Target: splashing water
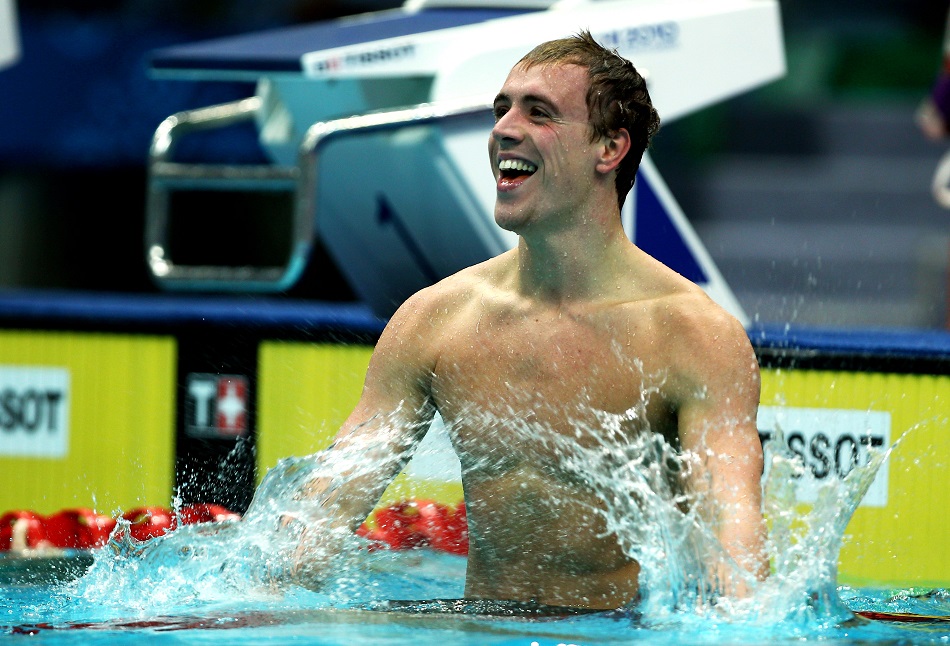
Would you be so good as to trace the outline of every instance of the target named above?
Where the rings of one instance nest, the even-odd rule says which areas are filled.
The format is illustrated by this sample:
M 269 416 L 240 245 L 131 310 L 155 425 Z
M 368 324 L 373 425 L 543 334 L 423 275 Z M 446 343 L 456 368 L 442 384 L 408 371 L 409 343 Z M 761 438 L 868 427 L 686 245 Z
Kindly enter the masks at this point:
M 811 477 L 798 456 L 789 451 L 780 431 L 765 443 L 764 510 L 769 526 L 767 545 L 772 574 L 761 583 L 732 559 L 717 540 L 714 514 L 700 513 L 704 506 L 713 504 L 700 493 L 683 489 L 682 482 L 690 462 L 659 434 L 646 431 L 630 436 L 629 430 L 645 418 L 648 392 L 640 405 L 619 415 L 596 412 L 596 423 L 574 421 L 575 436 L 544 432 L 523 419 L 507 420 L 504 425 L 517 442 L 540 445 L 539 453 L 560 455 L 560 468 L 597 495 L 603 506 L 591 506 L 591 513 L 602 517 L 608 533 L 616 536 L 626 555 L 640 563 L 640 598 L 635 609 L 642 625 L 660 627 L 702 621 L 741 623 L 763 626 L 782 624 L 833 626 L 855 618 L 837 596 L 837 563 L 846 527 L 877 473 L 900 440 L 886 450 L 871 449 L 869 463 L 857 466 L 842 480 L 833 479 L 816 484 L 819 493 L 808 514 L 802 514 L 796 484 Z M 752 592 L 743 599 L 719 595 L 719 581 L 709 563 L 724 563 L 729 571 L 724 576 L 743 583 Z M 497 425 L 499 420 L 482 420 Z
M 628 429 L 644 416 L 647 393 L 640 405 L 620 415 L 597 412 L 592 416 L 577 416 L 574 437 L 552 433 L 525 419 L 480 419 L 480 423 L 504 424 L 516 441 L 529 442 L 560 458 L 558 468 L 595 493 L 601 504 L 590 507 L 627 555 L 640 563 L 641 599 L 637 608 L 642 623 L 656 627 L 725 621 L 763 626 L 788 622 L 833 626 L 854 618 L 836 593 L 837 561 L 845 528 L 881 465 L 893 449 L 872 452 L 870 464 L 856 467 L 845 479 L 823 483 L 816 501 L 804 517 L 799 511 L 794 482 L 803 472 L 798 458 L 787 451 L 779 437 L 766 444 L 765 512 L 769 522 L 768 548 L 772 565 L 772 576 L 760 583 L 727 557 L 715 537 L 715 527 L 698 511 L 704 500 L 677 487 L 687 466 L 682 456 L 658 434 L 646 430 L 631 434 Z M 88 574 L 71 584 L 71 593 L 120 614 L 135 610 L 141 613 L 167 612 L 200 604 L 206 609 L 238 599 L 274 601 L 296 598 L 309 607 L 333 607 L 377 599 L 378 580 L 387 575 L 387 556 L 365 550 L 366 541 L 332 524 L 333 505 L 317 505 L 304 493 L 314 478 L 328 483 L 330 494 L 341 478 L 371 476 L 385 460 L 404 462 L 404 456 L 383 454 L 377 440 L 372 447 L 354 443 L 329 452 L 283 460 L 265 476 L 243 520 L 204 525 L 188 525 L 146 543 L 138 543 L 118 530 L 107 547 L 98 551 Z M 321 580 L 316 593 L 287 582 L 302 527 L 311 535 L 334 538 L 306 546 Z M 731 562 L 732 574 L 747 581 L 752 592 L 746 599 L 719 598 L 708 562 Z M 405 598 L 428 594 L 428 587 L 402 587 Z

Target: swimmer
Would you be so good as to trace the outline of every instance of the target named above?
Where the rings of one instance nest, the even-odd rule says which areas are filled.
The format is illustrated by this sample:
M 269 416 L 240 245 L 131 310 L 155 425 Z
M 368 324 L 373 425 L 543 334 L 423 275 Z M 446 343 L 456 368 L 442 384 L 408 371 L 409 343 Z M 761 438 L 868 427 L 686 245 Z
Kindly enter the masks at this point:
M 461 462 L 470 536 L 465 592 L 467 599 L 509 600 L 580 608 L 617 609 L 637 599 L 639 568 L 592 510 L 603 507 L 596 494 L 563 466 L 554 443 L 541 435 L 536 443 L 513 431 L 514 420 L 550 436 L 574 437 L 578 425 L 597 427 L 596 411 L 623 414 L 650 393 L 643 417 L 631 420 L 624 433 L 660 432 L 690 459 L 685 486 L 703 494 L 723 549 L 749 576 L 733 577 L 724 561 L 708 564 L 723 594 L 739 595 L 768 572 L 760 479 L 764 460 L 755 422 L 760 392 L 758 364 L 743 326 L 700 289 L 635 246 L 622 230 L 620 211 L 644 152 L 660 125 L 643 78 L 629 61 L 602 47 L 587 32 L 539 45 L 513 67 L 494 101 L 494 121 L 487 148 L 497 190 L 494 218 L 498 225 L 518 235 L 517 247 L 451 276 L 409 298 L 392 317 L 374 349 L 359 402 L 342 427 L 329 454 L 361 445 L 369 462 L 381 464 L 372 474 L 318 478 L 305 487 L 304 498 L 330 513 L 334 525 L 353 531 L 364 521 L 420 441 L 436 411 L 441 414 Z M 309 529 L 300 530 L 294 578 L 304 584 L 326 564 L 314 548 L 330 539 Z

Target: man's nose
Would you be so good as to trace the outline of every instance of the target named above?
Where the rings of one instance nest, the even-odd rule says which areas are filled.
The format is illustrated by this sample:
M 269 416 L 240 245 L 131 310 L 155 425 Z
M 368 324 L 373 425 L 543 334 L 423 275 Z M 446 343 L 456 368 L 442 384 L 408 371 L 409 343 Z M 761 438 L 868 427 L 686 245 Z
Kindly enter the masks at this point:
M 496 141 L 501 142 L 506 140 L 511 141 L 515 141 L 520 140 L 522 133 L 518 116 L 516 110 L 511 109 L 497 119 L 492 130 L 491 135 Z

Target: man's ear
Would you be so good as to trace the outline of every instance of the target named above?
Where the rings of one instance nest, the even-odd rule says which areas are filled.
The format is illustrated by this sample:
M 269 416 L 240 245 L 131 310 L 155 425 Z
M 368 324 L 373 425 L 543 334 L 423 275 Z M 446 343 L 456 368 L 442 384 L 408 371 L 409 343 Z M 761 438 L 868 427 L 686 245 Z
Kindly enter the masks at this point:
M 607 173 L 614 171 L 629 151 L 631 146 L 630 135 L 626 128 L 621 128 L 611 133 L 609 136 L 602 139 L 602 144 L 601 153 L 596 168 L 598 172 Z

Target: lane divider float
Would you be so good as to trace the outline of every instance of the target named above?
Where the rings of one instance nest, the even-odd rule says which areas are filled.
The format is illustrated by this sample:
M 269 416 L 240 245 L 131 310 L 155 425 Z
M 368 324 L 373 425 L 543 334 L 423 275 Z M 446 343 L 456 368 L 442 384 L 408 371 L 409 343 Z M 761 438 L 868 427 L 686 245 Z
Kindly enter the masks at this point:
M 46 516 L 29 509 L 9 511 L 0 516 L 0 553 L 11 552 L 21 555 L 47 554 L 61 550 L 89 550 L 104 546 L 114 532 L 128 531 L 132 539 L 143 541 L 174 531 L 178 526 L 240 519 L 241 515 L 221 505 L 210 503 L 197 503 L 183 506 L 176 511 L 164 506 L 138 506 L 113 517 L 86 507 L 67 508 Z M 468 525 L 464 502 L 451 506 L 428 499 L 409 499 L 376 510 L 355 532 L 368 541 L 368 549 L 391 549 L 398 550 L 426 548 L 464 556 L 468 553 Z

